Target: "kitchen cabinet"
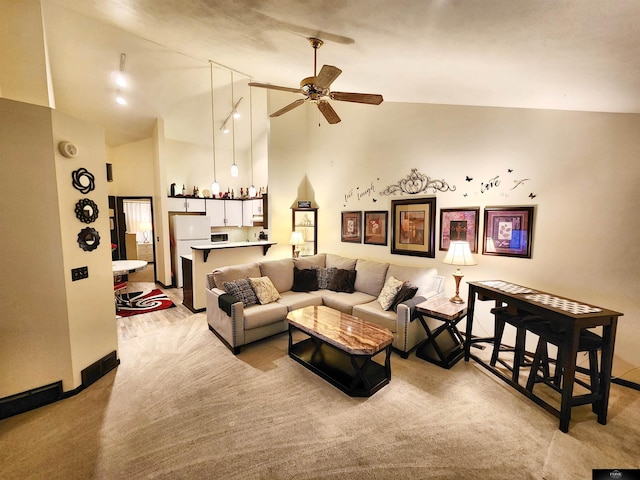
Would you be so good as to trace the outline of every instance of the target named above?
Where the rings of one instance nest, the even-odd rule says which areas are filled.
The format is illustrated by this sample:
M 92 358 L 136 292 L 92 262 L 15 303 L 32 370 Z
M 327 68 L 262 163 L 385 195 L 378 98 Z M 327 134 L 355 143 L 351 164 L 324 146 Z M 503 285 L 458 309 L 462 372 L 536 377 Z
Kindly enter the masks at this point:
M 259 226 L 264 228 L 268 228 L 267 220 L 268 204 L 268 198 L 266 194 L 260 198 L 244 200 L 243 203 L 243 226 Z
M 206 199 L 206 213 L 210 220 L 211 227 L 241 227 L 243 224 L 243 200 Z
M 317 254 L 317 208 L 292 208 L 292 231 L 298 231 L 302 233 L 305 243 L 299 246 L 300 250 L 300 256 L 308 256 Z M 295 246 L 292 246 L 292 252 L 295 250 Z
M 187 197 L 169 197 L 167 202 L 169 212 L 183 212 L 204 213 L 206 210 L 205 199 L 201 198 Z

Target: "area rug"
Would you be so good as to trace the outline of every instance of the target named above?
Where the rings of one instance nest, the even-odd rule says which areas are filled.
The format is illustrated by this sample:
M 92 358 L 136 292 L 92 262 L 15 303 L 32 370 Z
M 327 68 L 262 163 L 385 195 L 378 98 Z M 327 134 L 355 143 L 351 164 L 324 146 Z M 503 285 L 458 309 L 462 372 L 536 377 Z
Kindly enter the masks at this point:
M 154 289 L 147 293 L 142 292 L 123 294 L 122 297 L 125 302 L 119 302 L 117 309 L 117 315 L 124 317 L 161 310 L 174 307 L 176 305 L 170 300 L 168 296 L 158 289 Z

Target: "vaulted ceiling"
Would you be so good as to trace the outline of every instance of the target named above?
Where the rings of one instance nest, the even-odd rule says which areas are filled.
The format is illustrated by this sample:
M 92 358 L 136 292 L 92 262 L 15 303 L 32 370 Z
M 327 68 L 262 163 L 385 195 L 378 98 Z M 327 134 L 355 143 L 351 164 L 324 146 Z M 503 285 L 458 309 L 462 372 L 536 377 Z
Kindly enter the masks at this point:
M 385 101 L 612 112 L 640 113 L 640 2 L 636 0 L 379 0 L 270 0 L 42 0 L 56 108 L 104 127 L 108 144 L 117 145 L 149 137 L 156 117 L 164 118 L 170 137 L 198 142 L 195 131 L 202 125 L 209 105 L 209 59 L 238 72 L 235 77 L 297 88 L 301 79 L 313 75 L 313 53 L 307 37 L 319 37 L 326 43 L 318 52 L 318 65 L 331 64 L 344 70 L 332 87 L 339 91 L 383 94 Z M 130 103 L 125 109 L 114 103 L 115 87 L 111 74 L 119 69 L 121 53 L 127 53 L 126 72 L 131 77 Z

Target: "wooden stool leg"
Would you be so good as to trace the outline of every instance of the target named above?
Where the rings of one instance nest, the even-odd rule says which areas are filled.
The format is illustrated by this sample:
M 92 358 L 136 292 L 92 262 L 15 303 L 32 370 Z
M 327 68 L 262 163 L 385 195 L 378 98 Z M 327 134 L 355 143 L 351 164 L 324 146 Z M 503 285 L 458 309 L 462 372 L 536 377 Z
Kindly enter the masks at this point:
M 526 329 L 521 327 L 517 327 L 516 339 L 514 355 L 514 359 L 512 375 L 512 381 L 515 383 L 519 383 L 519 371 L 520 367 L 524 362 L 524 356 L 526 333 Z
M 498 358 L 502 337 L 504 332 L 505 324 L 503 320 L 499 319 L 499 315 L 495 315 L 494 328 L 494 345 L 490 363 L 491 366 L 495 366 Z
M 537 379 L 538 371 L 540 368 L 544 357 L 548 369 L 548 362 L 546 350 L 547 349 L 545 340 L 539 339 L 534 356 L 531 367 L 526 387 L 527 390 L 531 392 Z

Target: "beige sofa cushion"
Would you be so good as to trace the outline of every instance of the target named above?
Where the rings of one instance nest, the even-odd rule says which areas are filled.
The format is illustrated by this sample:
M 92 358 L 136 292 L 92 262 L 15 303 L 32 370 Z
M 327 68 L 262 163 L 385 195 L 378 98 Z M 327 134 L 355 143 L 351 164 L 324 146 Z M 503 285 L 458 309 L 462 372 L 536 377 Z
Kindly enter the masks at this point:
M 266 276 L 270 278 L 275 287 L 280 293 L 291 290 L 294 282 L 293 258 L 285 258 L 285 259 L 266 261 L 259 264 L 261 275 L 257 276 Z
M 300 269 L 307 269 L 316 267 L 325 268 L 326 254 L 322 253 L 317 255 L 302 257 L 294 258 L 293 262 L 296 267 Z
M 383 310 L 379 302 L 376 300 L 365 304 L 354 305 L 352 315 L 365 320 L 387 328 L 393 333 L 396 333 L 397 329 L 397 313 L 393 311 L 387 311 Z
M 410 283 L 418 287 L 417 296 L 427 296 L 426 293 L 431 292 L 438 291 L 439 278 L 437 276 L 437 268 L 422 268 L 418 267 L 402 266 L 391 264 L 387 272 L 387 278 L 392 276 L 401 281 Z
M 322 297 L 324 305 L 329 307 L 346 313 L 351 314 L 355 305 L 366 303 L 376 300 L 376 297 L 357 291 L 353 293 L 337 292 L 326 290 L 322 290 Z
M 224 284 L 226 282 L 231 282 L 240 279 L 244 279 L 248 277 L 257 277 L 261 276 L 259 267 L 257 263 L 249 263 L 251 264 L 246 264 L 227 266 L 221 267 L 214 269 L 212 273 L 215 284 L 216 287 L 225 291 Z
M 382 263 L 368 260 L 358 259 L 355 268 L 357 273 L 355 281 L 355 290 L 366 293 L 377 297 L 380 293 L 385 283 L 385 280 L 389 266 L 389 263 Z
M 276 302 L 273 302 L 265 305 L 253 305 L 244 309 L 244 325 L 247 330 L 256 328 L 271 324 L 283 320 L 287 314 L 287 307 Z
M 334 267 L 340 269 L 351 270 L 355 269 L 357 259 L 348 258 L 333 254 L 326 254 L 326 258 L 325 265 L 328 268 Z
M 305 292 L 296 292 L 291 291 L 287 292 L 283 292 L 277 303 L 287 306 L 288 311 L 294 310 L 308 306 L 317 306 L 322 305 L 322 296 Z

